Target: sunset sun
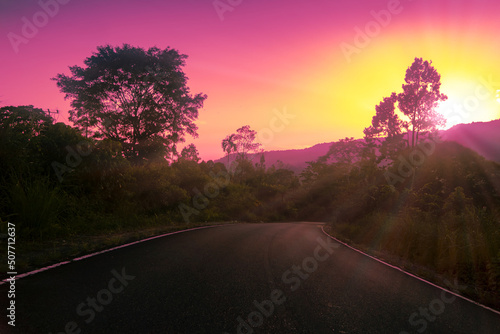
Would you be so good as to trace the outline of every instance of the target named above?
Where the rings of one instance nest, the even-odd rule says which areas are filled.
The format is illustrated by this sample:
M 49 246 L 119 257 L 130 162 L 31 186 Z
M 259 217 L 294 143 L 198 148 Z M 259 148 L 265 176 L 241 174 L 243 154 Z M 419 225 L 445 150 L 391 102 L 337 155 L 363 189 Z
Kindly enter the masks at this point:
M 458 124 L 465 124 L 470 123 L 478 119 L 497 119 L 499 116 L 500 90 L 494 88 L 489 84 L 485 78 L 473 79 L 464 77 L 449 76 L 451 77 L 443 77 L 443 83 L 442 90 L 448 97 L 447 101 L 440 102 L 436 110 L 446 119 L 446 123 L 443 129 L 448 129 Z
M 448 95 L 448 99 L 446 101 L 440 102 L 436 110 L 437 112 L 443 116 L 447 123 L 444 125 L 444 129 L 450 128 L 458 124 L 465 123 L 465 120 L 470 116 L 463 106 L 462 100 L 452 95 Z

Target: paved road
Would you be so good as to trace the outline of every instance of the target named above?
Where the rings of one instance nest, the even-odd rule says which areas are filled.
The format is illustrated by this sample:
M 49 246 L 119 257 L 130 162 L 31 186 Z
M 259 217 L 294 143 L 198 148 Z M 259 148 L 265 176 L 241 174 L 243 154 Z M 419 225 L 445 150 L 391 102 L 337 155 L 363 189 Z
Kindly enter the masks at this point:
M 323 234 L 318 224 L 277 223 L 273 224 L 244 224 L 201 229 L 160 238 L 102 254 L 21 279 L 16 282 L 16 333 L 227 333 L 494 333 L 500 331 L 500 316 L 494 313 L 406 275 L 334 242 Z M 5 314 L 8 285 L 1 285 L 0 291 L 1 308 Z M 5 326 L 7 318 L 2 316 L 0 333 L 10 333 Z

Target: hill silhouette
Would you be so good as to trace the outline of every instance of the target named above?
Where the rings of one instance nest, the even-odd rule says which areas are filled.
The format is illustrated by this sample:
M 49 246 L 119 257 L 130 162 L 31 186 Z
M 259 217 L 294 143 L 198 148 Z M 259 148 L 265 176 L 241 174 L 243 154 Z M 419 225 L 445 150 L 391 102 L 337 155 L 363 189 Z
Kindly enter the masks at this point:
M 500 162 L 500 119 L 488 122 L 476 122 L 468 124 L 459 124 L 447 130 L 442 133 L 442 139 L 445 141 L 453 141 L 458 143 L 465 147 L 470 148 L 489 160 Z
M 333 142 L 317 144 L 311 147 L 303 149 L 277 150 L 267 151 L 263 152 L 266 166 L 269 167 L 273 165 L 279 166 L 282 162 L 283 166 L 296 172 L 302 171 L 307 165 L 307 161 L 312 161 L 317 160 L 320 156 L 324 155 L 328 152 L 329 148 Z M 214 161 L 215 162 L 219 162 L 227 164 L 228 160 L 227 156 Z M 260 161 L 261 154 L 256 154 L 252 161 L 256 163 Z M 236 154 L 231 154 L 229 158 L 231 162 L 236 158 Z
M 447 130 L 440 131 L 441 137 L 443 141 L 451 141 L 473 150 L 489 160 L 495 161 L 500 163 L 500 119 L 488 122 L 477 122 L 466 124 L 458 124 Z M 263 152 L 265 159 L 266 166 L 269 167 L 273 165 L 277 166 L 281 165 L 298 173 L 302 171 L 307 165 L 307 161 L 314 161 L 327 153 L 329 148 L 333 142 L 321 143 L 305 149 L 275 150 L 267 151 Z M 227 156 L 214 161 L 227 164 Z M 253 160 L 256 163 L 260 161 L 260 154 L 257 154 Z M 230 154 L 230 161 L 234 160 L 236 156 L 235 154 Z

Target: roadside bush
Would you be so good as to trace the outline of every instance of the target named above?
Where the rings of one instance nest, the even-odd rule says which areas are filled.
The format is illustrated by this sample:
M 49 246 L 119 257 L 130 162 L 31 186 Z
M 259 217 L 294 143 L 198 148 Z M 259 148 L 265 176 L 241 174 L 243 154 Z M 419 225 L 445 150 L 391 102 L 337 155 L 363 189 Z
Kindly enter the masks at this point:
M 55 187 L 49 182 L 48 178 L 34 177 L 22 178 L 18 176 L 12 178 L 11 184 L 5 186 L 8 187 L 7 196 L 7 207 L 10 212 L 10 221 L 14 222 L 18 228 L 18 233 L 25 238 L 33 240 L 43 240 L 44 238 L 57 236 L 65 232 L 62 223 L 62 217 L 67 207 L 67 199 L 66 194 L 57 187 Z

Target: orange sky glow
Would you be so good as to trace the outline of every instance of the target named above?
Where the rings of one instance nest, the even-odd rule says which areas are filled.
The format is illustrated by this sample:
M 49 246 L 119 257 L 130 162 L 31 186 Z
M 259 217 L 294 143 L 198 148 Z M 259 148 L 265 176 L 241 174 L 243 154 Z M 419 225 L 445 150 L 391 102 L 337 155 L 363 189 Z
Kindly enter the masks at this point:
M 136 1 L 86 1 L 50 0 L 34 1 L 23 0 L 0 3 L 0 105 L 34 105 L 43 109 L 60 110 L 57 120 L 67 122 L 69 103 L 50 78 L 59 73 L 69 73 L 68 66 L 79 65 L 100 45 L 119 45 L 126 43 L 146 48 L 170 46 L 189 56 L 185 69 L 192 93 L 205 92 L 208 97 L 197 121 L 199 137 L 195 139 L 188 137 L 186 143 L 195 143 L 203 160 L 222 158 L 221 139 L 246 123 L 259 132 L 265 150 L 302 148 L 347 137 L 362 137 L 364 128 L 369 126 L 377 104 L 392 92 L 400 92 L 406 69 L 417 56 L 431 61 L 442 77 L 441 91 L 450 97 L 439 109 L 448 120 L 447 127 L 460 123 L 500 119 L 500 68 L 498 64 L 500 49 L 498 12 L 500 5 L 497 1 L 432 1 L 428 0 L 322 1 L 309 2 L 300 1 L 228 0 Z M 23 18 L 32 21 L 43 8 L 52 8 L 52 14 L 27 41 L 16 45 L 12 41 L 12 33 L 23 37 Z M 39 3 L 51 3 L 53 7 L 44 7 Z

